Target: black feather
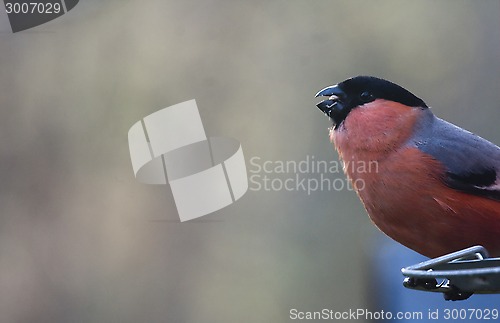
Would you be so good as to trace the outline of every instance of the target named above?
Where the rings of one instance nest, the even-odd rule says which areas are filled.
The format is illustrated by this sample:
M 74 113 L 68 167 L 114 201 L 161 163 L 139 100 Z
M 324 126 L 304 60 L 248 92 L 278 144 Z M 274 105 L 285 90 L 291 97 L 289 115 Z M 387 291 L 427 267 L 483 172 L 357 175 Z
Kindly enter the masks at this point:
M 427 114 L 417 127 L 416 135 L 412 140 L 412 144 L 425 153 L 430 155 L 440 162 L 446 167 L 446 171 L 444 181 L 449 187 L 465 192 L 486 197 L 500 201 L 500 190 L 494 187 L 499 182 L 500 172 L 500 148 L 494 144 L 472 133 L 436 117 L 432 114 L 430 110 L 426 110 Z

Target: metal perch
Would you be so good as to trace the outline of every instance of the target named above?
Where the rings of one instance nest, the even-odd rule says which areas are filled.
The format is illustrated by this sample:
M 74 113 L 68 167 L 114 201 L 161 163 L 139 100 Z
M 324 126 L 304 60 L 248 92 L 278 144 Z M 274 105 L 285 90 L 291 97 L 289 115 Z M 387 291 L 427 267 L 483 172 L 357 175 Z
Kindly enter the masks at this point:
M 443 293 L 445 300 L 464 300 L 475 294 L 487 294 L 500 293 L 500 258 L 490 258 L 486 249 L 481 246 L 475 246 L 416 264 L 402 269 L 402 274 L 407 277 L 403 280 L 403 285 L 407 288 L 431 292 L 439 292 Z

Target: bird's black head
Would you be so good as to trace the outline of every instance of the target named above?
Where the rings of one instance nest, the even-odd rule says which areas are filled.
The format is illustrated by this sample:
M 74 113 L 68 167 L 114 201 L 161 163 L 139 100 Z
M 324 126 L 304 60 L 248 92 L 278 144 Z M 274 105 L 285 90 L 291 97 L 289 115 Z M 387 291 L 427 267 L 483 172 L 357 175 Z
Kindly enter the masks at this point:
M 397 102 L 412 107 L 418 107 L 422 109 L 428 108 L 424 101 L 414 95 L 403 87 L 386 80 L 370 76 L 358 76 L 346 80 L 336 85 L 327 87 L 316 94 L 316 98 L 321 95 L 329 98 L 317 104 L 317 107 L 333 120 L 335 129 L 343 122 L 352 109 L 378 99 L 383 99 Z

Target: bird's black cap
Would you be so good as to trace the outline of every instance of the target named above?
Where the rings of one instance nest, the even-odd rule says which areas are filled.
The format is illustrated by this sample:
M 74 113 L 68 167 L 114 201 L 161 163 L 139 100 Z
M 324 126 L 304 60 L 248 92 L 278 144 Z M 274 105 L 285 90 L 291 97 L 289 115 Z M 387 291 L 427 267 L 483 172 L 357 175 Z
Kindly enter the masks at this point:
M 329 98 L 317 104 L 318 108 L 331 118 L 336 128 L 342 123 L 352 109 L 378 99 L 383 99 L 397 102 L 412 107 L 417 107 L 423 109 L 429 108 L 424 101 L 402 87 L 389 81 L 371 76 L 358 76 L 346 80 L 335 85 L 323 89 L 316 94 L 316 98 L 321 95 Z

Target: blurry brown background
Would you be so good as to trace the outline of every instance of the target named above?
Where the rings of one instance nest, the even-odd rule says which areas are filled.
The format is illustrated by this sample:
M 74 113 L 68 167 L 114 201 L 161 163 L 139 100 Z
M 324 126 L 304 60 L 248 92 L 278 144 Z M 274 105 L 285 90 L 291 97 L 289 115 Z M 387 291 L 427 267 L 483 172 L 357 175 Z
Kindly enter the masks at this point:
M 403 85 L 430 104 L 437 115 L 462 126 L 498 144 L 500 112 L 500 2 L 496 0 L 384 1 L 106 1 L 84 0 L 65 16 L 33 29 L 13 34 L 3 11 L 0 20 L 0 322 L 288 322 L 290 308 L 311 311 L 329 308 L 339 311 L 369 306 L 365 277 L 373 237 L 378 235 L 353 192 L 280 192 L 250 191 L 233 205 L 193 222 L 179 224 L 173 198 L 168 187 L 142 185 L 133 178 L 126 133 L 132 124 L 154 111 L 195 97 L 208 135 L 236 137 L 242 144 L 247 161 L 254 155 L 266 160 L 302 160 L 308 155 L 320 160 L 337 159 L 327 137 L 328 120 L 315 108 L 314 93 L 323 87 L 359 74 L 377 75 Z

